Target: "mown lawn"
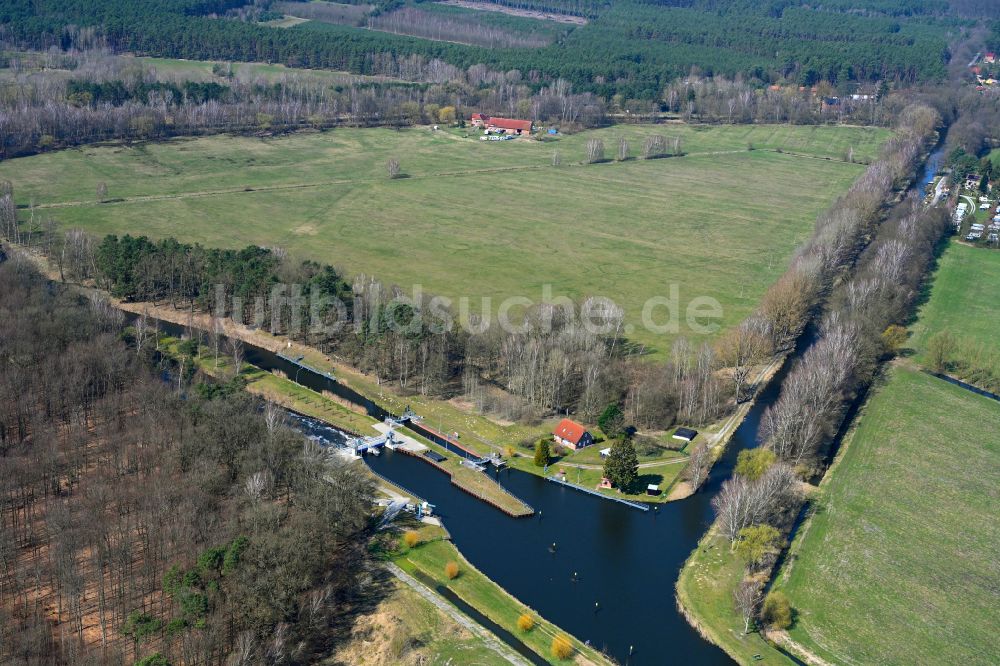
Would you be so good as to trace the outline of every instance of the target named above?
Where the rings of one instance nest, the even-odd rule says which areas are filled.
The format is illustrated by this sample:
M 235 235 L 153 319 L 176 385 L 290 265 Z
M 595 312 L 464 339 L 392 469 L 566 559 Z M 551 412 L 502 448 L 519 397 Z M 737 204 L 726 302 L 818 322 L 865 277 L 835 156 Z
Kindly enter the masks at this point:
M 926 351 L 928 342 L 933 335 L 946 331 L 955 339 L 954 359 L 958 362 L 953 372 L 974 383 L 996 390 L 1000 375 L 1000 331 L 997 326 L 1000 316 L 1000 298 L 997 294 L 1000 283 L 1000 251 L 967 246 L 953 241 L 945 250 L 931 279 L 928 299 L 920 309 L 918 318 L 911 328 L 912 337 L 908 344 L 916 351 L 916 360 L 924 365 L 928 363 Z
M 639 468 L 637 480 L 628 488 L 627 492 L 620 492 L 616 489 L 597 489 L 603 477 L 603 469 L 586 469 L 567 467 L 557 464 L 549 466 L 549 476 L 557 476 L 562 479 L 561 470 L 566 472 L 565 480 L 591 490 L 597 490 L 603 495 L 637 502 L 656 503 L 667 501 L 670 489 L 686 467 L 686 461 Z M 646 487 L 651 484 L 659 486 L 660 494 L 652 496 L 646 494 Z
M 742 319 L 783 271 L 792 252 L 810 233 L 814 218 L 861 173 L 863 166 L 839 160 L 850 145 L 859 158 L 871 158 L 887 132 L 852 127 L 716 126 L 615 126 L 545 142 L 521 140 L 488 144 L 462 131 L 348 129 L 273 138 L 211 137 L 132 146 L 86 147 L 0 163 L 0 178 L 13 181 L 18 204 L 36 203 L 36 219 L 50 217 L 65 227 L 82 227 L 97 233 L 145 234 L 229 247 L 252 243 L 283 247 L 295 255 L 332 263 L 351 273 L 368 273 L 411 291 L 411 285 L 456 299 L 466 296 L 474 313 L 489 296 L 494 315 L 501 300 L 518 294 L 540 302 L 546 283 L 554 295 L 611 297 L 627 310 L 627 336 L 655 353 L 665 354 L 677 334 L 706 339 L 686 326 L 685 311 L 695 297 L 715 298 L 722 306 L 722 319 L 701 321 L 729 327 Z M 601 137 L 610 157 L 618 135 L 625 136 L 638 156 L 645 135 L 681 136 L 687 157 L 582 166 L 587 139 Z M 643 305 L 651 296 L 670 298 L 673 285 L 678 292 L 679 332 L 653 333 L 641 325 Z M 388 180 L 384 162 L 397 157 L 407 178 Z M 95 188 L 106 182 L 112 203 L 97 204 Z M 658 323 L 667 321 L 666 306 L 653 313 Z M 551 166 L 554 151 L 560 152 L 562 167 Z
M 790 636 L 831 663 L 848 664 L 894 663 L 899 664 L 994 664 L 1000 651 L 995 619 L 1000 603 L 998 555 L 1000 532 L 997 516 L 1000 481 L 1000 404 L 920 372 L 898 366 L 868 402 L 844 454 L 822 488 L 818 511 L 793 546 L 793 557 L 776 584 L 788 594 L 798 614 Z

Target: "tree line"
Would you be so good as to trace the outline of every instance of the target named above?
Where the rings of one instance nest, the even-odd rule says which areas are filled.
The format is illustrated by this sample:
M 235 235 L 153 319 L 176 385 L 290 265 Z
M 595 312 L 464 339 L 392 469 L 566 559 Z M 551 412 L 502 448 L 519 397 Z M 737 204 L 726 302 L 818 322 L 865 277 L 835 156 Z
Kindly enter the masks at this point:
M 376 592 L 366 548 L 373 489 L 368 476 L 348 464 L 329 459 L 322 450 L 284 426 L 277 409 L 261 409 L 243 392 L 192 391 L 160 377 L 178 370 L 152 341 L 141 345 L 121 314 L 98 297 L 91 300 L 40 277 L 26 260 L 15 254 L 0 264 L 0 661 L 5 663 L 280 664 L 312 663 L 328 651 L 356 605 Z
M 802 1 L 764 8 L 755 3 L 716 3 L 709 7 L 650 4 L 636 0 L 602 4 L 593 19 L 553 44 L 540 48 L 488 48 L 423 39 L 313 21 L 286 30 L 223 17 L 245 4 L 238 0 L 184 0 L 123 2 L 119 0 L 69 0 L 56 6 L 24 2 L 9 3 L 0 16 L 8 34 L 21 46 L 36 49 L 82 47 L 98 42 L 118 51 L 191 59 L 279 62 L 292 66 L 335 69 L 373 75 L 378 57 L 387 54 L 441 60 L 463 70 L 478 63 L 499 71 L 537 72 L 540 86 L 562 78 L 582 92 L 590 92 L 606 99 L 618 93 L 627 98 L 656 99 L 667 82 L 685 75 L 694 64 L 708 74 L 755 79 L 767 83 L 788 79 L 808 85 L 820 79 L 862 81 L 889 80 L 910 83 L 943 78 L 948 57 L 944 20 L 925 15 L 911 21 L 906 15 L 853 17 L 849 7 L 812 8 Z
M 264 134 L 303 129 L 322 129 L 339 126 L 401 126 L 425 123 L 452 123 L 477 111 L 527 117 L 569 129 L 605 123 L 605 104 L 590 94 L 577 94 L 563 81 L 536 90 L 516 72 L 498 73 L 480 65 L 464 71 L 440 61 L 428 61 L 420 56 L 402 57 L 387 54 L 377 59 L 384 76 L 408 81 L 369 80 L 346 76 L 337 85 L 321 75 L 290 74 L 272 78 L 235 71 L 231 64 L 216 63 L 216 81 L 197 80 L 110 54 L 100 49 L 80 52 L 8 55 L 5 61 L 15 76 L 0 92 L 0 111 L 5 115 L 0 127 L 0 157 L 14 157 L 68 146 L 112 140 L 144 141 L 223 132 Z
M 830 285 L 856 257 L 864 237 L 876 224 L 884 202 L 910 175 L 924 140 L 936 124 L 936 117 L 927 107 L 912 107 L 901 112 L 902 124 L 879 158 L 838 202 L 818 219 L 816 234 L 797 254 L 786 274 L 766 293 L 756 313 L 713 345 L 697 347 L 682 338 L 675 342 L 666 363 L 651 363 L 621 335 L 624 313 L 614 308 L 598 310 L 609 333 L 599 334 L 584 325 L 579 313 L 595 310 L 596 302 L 578 302 L 568 308 L 546 304 L 530 308 L 523 317 L 532 325 L 529 333 L 512 332 L 472 319 L 468 328 L 448 325 L 457 320 L 450 310 L 438 317 L 429 294 L 417 303 L 408 302 L 403 291 L 364 274 L 350 278 L 332 267 L 298 261 L 277 250 L 252 247 L 239 251 L 210 249 L 169 240 L 109 236 L 99 242 L 78 231 L 61 232 L 52 226 L 33 229 L 18 220 L 9 183 L 0 194 L 0 231 L 13 240 L 42 248 L 53 260 L 65 280 L 93 280 L 119 298 L 183 306 L 269 328 L 339 356 L 382 381 L 395 382 L 401 391 L 442 397 L 463 396 L 482 410 L 515 419 L 529 419 L 552 413 L 575 413 L 592 422 L 610 403 L 621 406 L 631 424 L 643 429 L 662 429 L 674 423 L 704 424 L 715 420 L 734 403 L 748 399 L 753 391 L 751 372 L 774 354 L 790 348 Z M 307 313 L 305 296 L 318 296 L 321 310 Z M 299 292 L 272 292 L 279 285 L 299 285 Z M 311 316 L 324 327 L 300 326 Z M 654 152 L 669 148 L 664 145 L 645 147 Z M 244 306 L 234 309 L 234 297 Z
M 946 207 L 926 208 L 920 192 L 912 191 L 880 221 L 876 211 L 875 226 L 856 226 L 865 209 L 863 192 L 857 191 L 845 198 L 836 228 L 854 230 L 850 236 L 822 232 L 811 244 L 810 253 L 822 257 L 843 256 L 840 267 L 815 284 L 823 309 L 814 340 L 792 367 L 776 402 L 765 411 L 762 425 L 763 447 L 740 454 L 735 473 L 713 501 L 719 529 L 747 565 L 747 574 L 733 591 L 733 604 L 744 620 L 744 633 L 756 623 L 784 630 L 792 623 L 791 601 L 778 591 L 764 597 L 760 574 L 772 570 L 803 502 L 797 481 L 822 473 L 852 403 L 862 398 L 878 374 L 882 363 L 897 354 L 907 338 L 906 326 L 942 242 L 951 227 Z M 926 136 L 941 118 L 928 106 L 909 109 L 911 141 Z M 955 95 L 946 91 L 938 101 L 947 125 L 962 121 L 965 111 L 976 106 L 950 105 Z M 883 191 L 890 175 L 884 172 L 880 178 L 866 179 L 871 193 Z M 869 244 L 862 241 L 866 234 L 875 237 Z M 948 147 L 961 139 L 949 136 Z M 898 146 L 907 155 L 910 149 Z
M 891 92 L 887 87 L 859 89 L 822 83 L 815 89 L 791 87 L 763 88 L 759 83 L 693 74 L 664 86 L 658 99 L 641 100 L 614 94 L 607 102 L 590 93 L 578 93 L 565 78 L 540 86 L 537 72 L 499 71 L 477 64 L 463 70 L 439 60 L 383 54 L 372 55 L 381 80 L 347 76 L 335 78 L 299 73 L 264 77 L 226 63 L 215 63 L 210 81 L 199 77 L 201 73 L 176 73 L 99 49 L 38 53 L 8 53 L 2 57 L 14 76 L 0 92 L 0 109 L 5 115 L 0 127 L 0 156 L 13 157 L 62 147 L 111 140 L 144 141 L 223 132 L 261 134 L 342 126 L 391 126 L 461 122 L 475 111 L 526 118 L 567 131 L 606 124 L 611 117 L 620 122 L 655 122 L 667 113 L 694 122 L 811 124 L 837 122 L 888 126 L 895 122 L 913 94 Z M 969 135 L 968 145 L 982 140 L 995 110 L 982 102 L 983 121 L 955 130 Z M 821 98 L 840 95 L 836 105 L 820 104 Z
M 904 327 L 940 243 L 950 226 L 946 209 L 925 209 L 919 195 L 902 203 L 879 228 L 876 239 L 863 251 L 853 276 L 833 290 L 815 342 L 803 354 L 784 381 L 778 401 L 766 410 L 763 424 L 764 446 L 741 452 L 733 477 L 725 482 L 719 494 L 713 499 L 718 528 L 745 562 L 748 573 L 733 591 L 734 606 L 743 619 L 745 634 L 755 622 L 777 629 L 786 629 L 792 622 L 790 602 L 782 593 L 763 594 L 760 572 L 770 572 L 803 503 L 799 479 L 816 473 L 828 457 L 834 438 L 838 435 L 850 404 L 862 396 L 877 374 L 881 361 L 892 357 L 907 338 Z

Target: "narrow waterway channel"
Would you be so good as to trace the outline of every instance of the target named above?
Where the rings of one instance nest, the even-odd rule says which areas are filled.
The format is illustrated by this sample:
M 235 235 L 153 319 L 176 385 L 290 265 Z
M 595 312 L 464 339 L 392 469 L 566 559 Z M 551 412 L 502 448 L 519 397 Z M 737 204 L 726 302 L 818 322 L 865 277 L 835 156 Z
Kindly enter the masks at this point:
M 537 510 L 535 518 L 513 519 L 456 488 L 445 474 L 416 458 L 388 451 L 365 459 L 371 469 L 435 505 L 458 548 L 471 563 L 514 596 L 575 636 L 605 651 L 624 664 L 643 665 L 674 663 L 731 664 L 725 652 L 700 637 L 677 610 L 673 590 L 681 567 L 712 521 L 711 499 L 731 473 L 739 450 L 756 446 L 763 411 L 775 401 L 788 367 L 787 362 L 760 394 L 701 490 L 689 499 L 658 506 L 646 513 L 545 481 L 539 477 L 512 469 L 496 474 L 505 487 Z M 279 370 L 311 389 L 331 391 L 346 399 L 360 401 L 374 417 L 381 418 L 385 412 L 344 385 L 325 376 L 297 366 L 267 350 L 246 345 L 246 360 L 265 370 Z M 334 429 L 297 418 L 293 425 L 309 436 L 328 441 L 339 436 Z M 795 357 L 814 340 L 811 329 L 803 335 Z M 160 321 L 161 330 L 179 336 L 183 327 Z

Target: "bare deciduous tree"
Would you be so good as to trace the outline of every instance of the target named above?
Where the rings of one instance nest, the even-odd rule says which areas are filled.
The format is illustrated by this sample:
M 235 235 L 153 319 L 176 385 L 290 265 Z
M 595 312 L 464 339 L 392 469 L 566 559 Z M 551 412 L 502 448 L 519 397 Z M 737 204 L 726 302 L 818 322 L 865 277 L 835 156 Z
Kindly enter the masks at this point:
M 228 347 L 233 363 L 233 372 L 234 376 L 240 373 L 243 365 L 244 357 L 244 346 L 242 342 L 235 337 L 230 337 L 228 340 Z
M 587 162 L 591 164 L 604 161 L 605 157 L 604 148 L 604 144 L 601 139 L 593 138 L 588 140 L 586 145 L 587 155 Z
M 627 139 L 623 136 L 619 136 L 617 142 L 617 161 L 624 161 L 628 159 L 629 155 L 629 145 Z
M 705 442 L 701 442 L 692 450 L 691 455 L 684 473 L 692 487 L 692 491 L 696 491 L 704 481 L 711 466 L 711 453 L 709 448 Z
M 760 316 L 750 316 L 737 327 L 726 332 L 717 345 L 720 358 L 730 371 L 733 382 L 735 399 L 738 404 L 749 397 L 746 393 L 748 377 L 754 366 L 763 362 L 771 352 L 771 334 L 769 322 Z
M 730 540 L 731 544 L 735 542 L 741 529 L 748 526 L 752 517 L 752 508 L 751 501 L 752 489 L 750 483 L 741 477 L 733 477 L 724 482 L 717 496 L 712 499 L 712 505 L 716 512 L 718 523 L 723 534 Z
M 255 640 L 254 633 L 250 630 L 241 632 L 236 638 L 236 641 L 233 649 L 226 661 L 227 666 L 249 666 L 254 662 L 255 650 Z
M 265 421 L 269 434 L 273 436 L 285 422 L 285 411 L 274 402 L 268 401 L 265 406 L 264 411 L 264 415 Z
M 643 147 L 643 156 L 646 160 L 666 156 L 666 139 L 661 135 L 650 135 L 645 139 Z
M 734 591 L 734 605 L 744 622 L 743 634 L 748 634 L 750 630 L 750 626 L 755 616 L 762 597 L 761 589 L 759 584 L 754 581 L 743 579 Z
M 151 335 L 151 329 L 146 311 L 144 311 L 135 321 L 133 326 L 135 334 L 135 339 L 136 353 L 139 354 Z
M 401 172 L 400 169 L 401 169 L 399 160 L 395 158 L 389 158 L 386 162 L 386 167 L 387 173 L 390 179 L 394 179 L 399 177 Z

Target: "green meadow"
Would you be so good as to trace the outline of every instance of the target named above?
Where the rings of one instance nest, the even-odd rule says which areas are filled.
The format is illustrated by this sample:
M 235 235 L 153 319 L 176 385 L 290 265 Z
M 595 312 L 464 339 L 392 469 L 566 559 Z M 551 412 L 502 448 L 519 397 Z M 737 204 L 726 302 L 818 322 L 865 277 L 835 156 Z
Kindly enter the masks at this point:
M 387 129 L 342 129 L 265 138 L 220 136 L 135 145 L 88 146 L 0 163 L 0 178 L 13 181 L 18 205 L 35 204 L 34 221 L 51 218 L 64 227 L 80 227 L 95 233 L 144 234 L 232 248 L 250 243 L 284 248 L 294 255 L 334 264 L 351 274 L 366 273 L 409 290 L 417 283 L 428 293 L 470 298 L 474 312 L 488 296 L 494 312 L 502 299 L 520 295 L 539 302 L 546 284 L 554 295 L 611 297 L 625 308 L 631 338 L 656 354 L 666 352 L 676 334 L 705 339 L 685 326 L 685 310 L 695 297 L 713 297 L 722 307 L 722 319 L 700 321 L 729 327 L 742 319 L 783 271 L 794 249 L 810 234 L 815 217 L 862 172 L 863 165 L 844 162 L 841 156 L 853 146 L 856 160 L 872 159 L 888 131 L 853 127 L 629 125 L 584 132 L 544 141 L 483 142 L 473 130 Z M 685 156 L 583 165 L 588 139 L 602 138 L 608 158 L 614 156 L 618 137 L 625 136 L 635 157 L 649 134 L 680 137 Z M 654 296 L 670 298 L 672 285 L 678 296 L 679 332 L 653 333 L 640 325 L 644 302 Z M 399 160 L 403 177 L 389 180 L 385 165 L 390 157 Z M 103 181 L 110 201 L 98 204 L 94 190 Z M 667 307 L 654 310 L 654 321 L 666 323 Z
M 799 533 L 788 563 L 775 585 L 787 593 L 796 611 L 791 637 L 827 662 L 842 664 L 993 664 L 1000 651 L 994 619 L 1000 603 L 999 572 L 996 555 L 1000 542 L 996 518 L 1000 480 L 1000 404 L 926 374 L 903 367 L 894 367 L 883 386 L 876 387 L 847 443 L 847 448 L 821 488 L 817 512 Z
M 1000 252 L 987 248 L 971 246 L 952 241 L 940 257 L 938 266 L 931 278 L 927 301 L 921 306 L 918 318 L 911 328 L 912 334 L 909 344 L 916 352 L 916 360 L 925 365 L 929 363 L 927 350 L 931 337 L 946 331 L 953 339 L 953 347 L 949 355 L 949 373 L 995 392 L 1000 391 L 1000 338 L 996 324 L 1000 318 L 1000 299 L 997 295 L 997 289 L 1000 284 Z

